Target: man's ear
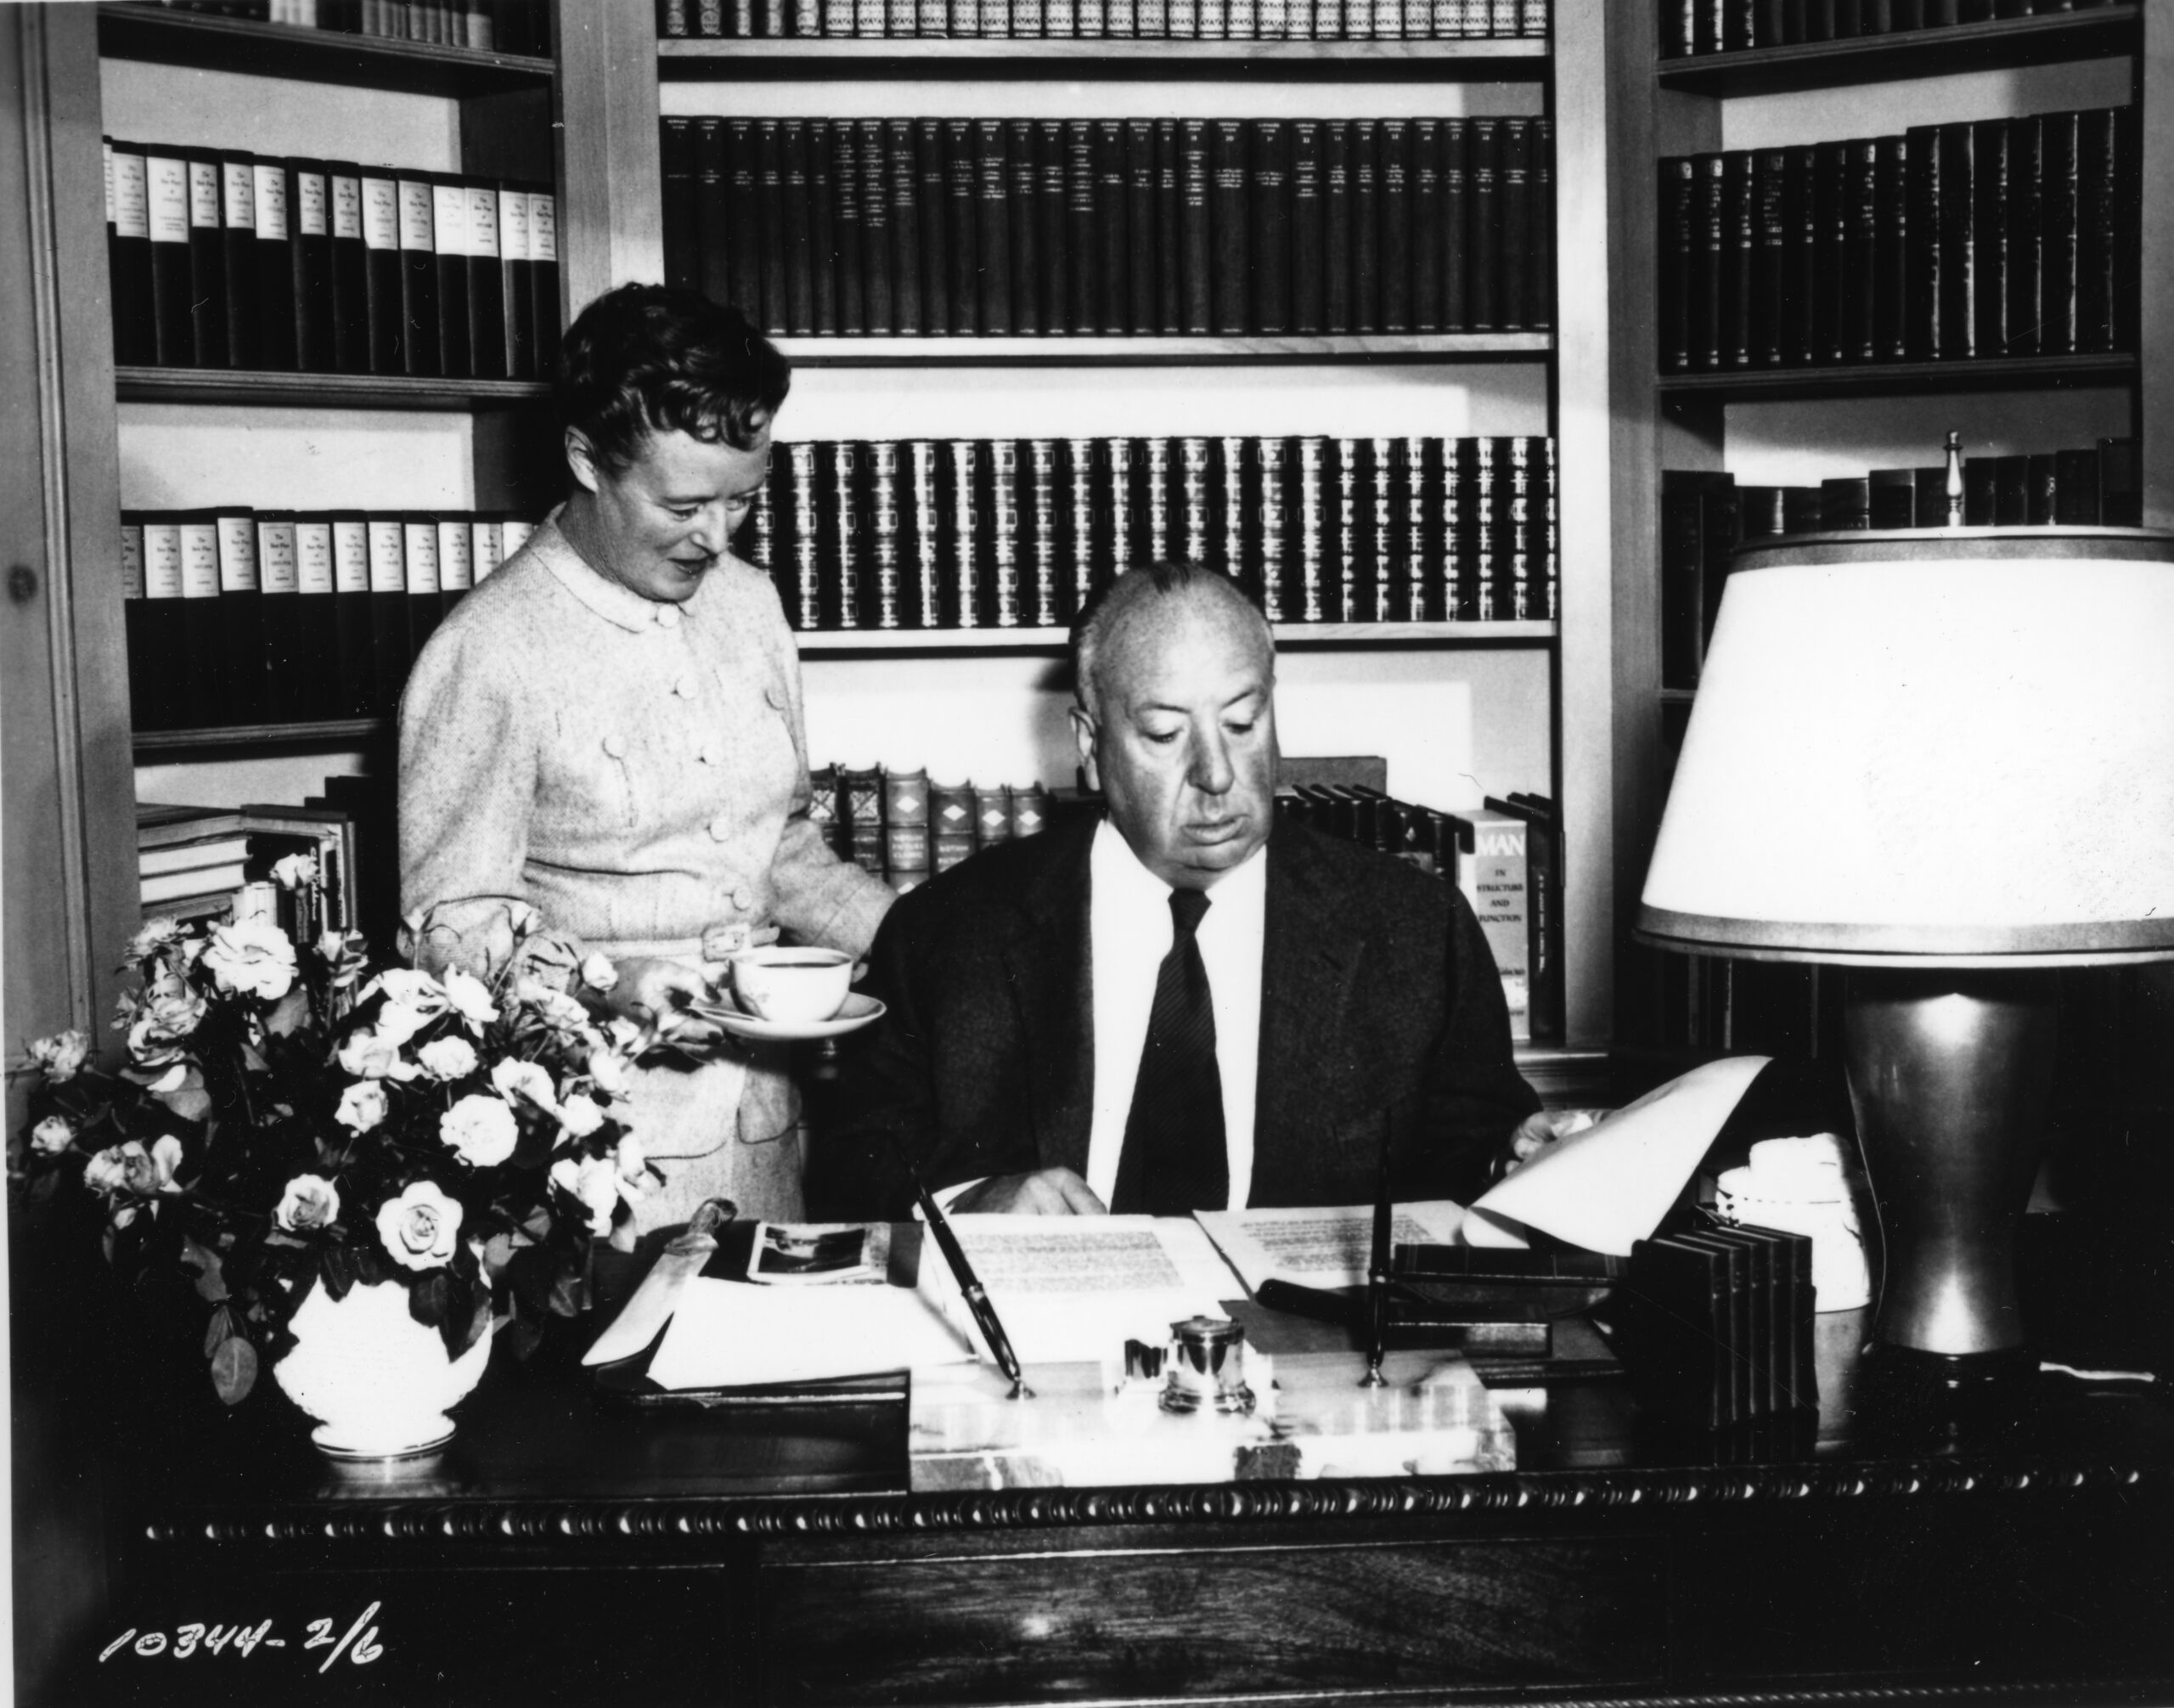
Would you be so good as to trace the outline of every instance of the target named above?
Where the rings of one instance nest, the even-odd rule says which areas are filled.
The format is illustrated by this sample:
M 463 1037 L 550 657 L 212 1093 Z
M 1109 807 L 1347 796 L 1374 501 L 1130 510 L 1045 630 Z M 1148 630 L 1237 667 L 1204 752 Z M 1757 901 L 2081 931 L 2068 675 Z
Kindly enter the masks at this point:
M 592 495 L 598 492 L 601 477 L 593 448 L 584 434 L 576 428 L 569 427 L 565 433 L 564 448 L 566 462 L 577 482 Z
M 1095 758 L 1095 724 L 1083 707 L 1074 704 L 1069 711 L 1079 763 L 1088 788 L 1099 792 L 1101 787 Z

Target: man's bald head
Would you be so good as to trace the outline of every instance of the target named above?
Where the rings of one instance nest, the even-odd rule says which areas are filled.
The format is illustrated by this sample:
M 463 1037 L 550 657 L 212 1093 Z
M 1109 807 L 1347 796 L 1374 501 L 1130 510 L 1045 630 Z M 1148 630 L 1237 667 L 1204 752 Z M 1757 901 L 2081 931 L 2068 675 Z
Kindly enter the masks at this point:
M 1123 657 L 1129 629 L 1135 639 L 1143 624 L 1160 629 L 1192 613 L 1188 606 L 1223 617 L 1258 637 L 1270 680 L 1273 676 L 1273 634 L 1267 621 L 1228 576 L 1183 561 L 1157 562 L 1129 570 L 1094 594 L 1074 624 L 1072 643 L 1075 697 L 1090 719 L 1097 715 L 1098 697 L 1106 688 L 1112 662 Z

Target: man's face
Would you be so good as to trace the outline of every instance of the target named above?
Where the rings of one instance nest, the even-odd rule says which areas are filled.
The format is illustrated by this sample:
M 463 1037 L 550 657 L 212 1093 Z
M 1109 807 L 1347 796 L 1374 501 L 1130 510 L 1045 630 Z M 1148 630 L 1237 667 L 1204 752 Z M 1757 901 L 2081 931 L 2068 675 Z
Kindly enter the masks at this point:
M 1273 719 L 1273 652 L 1258 620 L 1231 600 L 1183 594 L 1147 600 L 1127 615 L 1105 642 L 1096 663 L 1100 692 L 1096 719 L 1074 709 L 1075 732 L 1089 782 L 1103 792 L 1112 820 L 1141 862 L 1173 888 L 1207 888 L 1253 854 L 1270 834 L 1278 752 Z
M 734 534 L 752 510 L 767 473 L 770 440 L 766 426 L 749 450 L 701 441 L 679 431 L 650 434 L 630 465 L 615 473 L 595 460 L 578 433 L 569 433 L 566 454 L 577 479 L 593 496 L 598 561 L 593 566 L 645 599 L 677 605 L 690 598 L 703 576 L 721 560 Z

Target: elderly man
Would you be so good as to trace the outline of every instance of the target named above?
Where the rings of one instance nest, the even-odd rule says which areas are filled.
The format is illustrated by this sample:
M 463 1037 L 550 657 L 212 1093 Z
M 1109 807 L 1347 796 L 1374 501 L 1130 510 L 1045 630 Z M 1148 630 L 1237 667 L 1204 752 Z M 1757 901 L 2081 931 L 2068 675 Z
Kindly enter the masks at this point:
M 1546 1125 L 1513 1063 L 1501 984 L 1475 919 L 1455 885 L 1275 815 L 1274 651 L 1270 628 L 1226 578 L 1191 567 L 1156 565 L 1122 575 L 1076 628 L 1074 733 L 1089 781 L 1103 793 L 1106 814 L 986 851 L 900 900 L 877 933 L 867 986 L 891 1011 L 847 1056 L 839 1125 L 817 1142 L 808 1186 L 812 1213 L 872 1217 L 907 1214 L 912 1200 L 901 1154 L 959 1211 L 1146 1212 L 1369 1202 L 1386 1141 L 1398 1198 L 1473 1197 L 1515 1140 L 1529 1145 Z

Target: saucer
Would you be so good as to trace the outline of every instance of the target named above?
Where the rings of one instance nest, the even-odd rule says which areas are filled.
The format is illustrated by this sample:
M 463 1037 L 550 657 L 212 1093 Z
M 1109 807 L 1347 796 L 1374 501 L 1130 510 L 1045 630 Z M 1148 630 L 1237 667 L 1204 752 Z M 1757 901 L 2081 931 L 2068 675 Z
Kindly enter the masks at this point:
M 804 1041 L 841 1036 L 862 1029 L 883 1016 L 886 1006 L 873 997 L 852 992 L 838 1014 L 827 1020 L 814 1022 L 770 1022 L 745 1012 L 728 995 L 712 1003 L 690 1003 L 687 1012 L 701 1019 L 712 1022 L 738 1037 L 766 1041 Z

